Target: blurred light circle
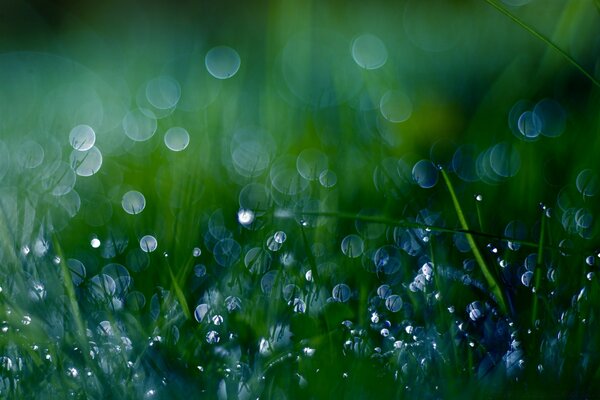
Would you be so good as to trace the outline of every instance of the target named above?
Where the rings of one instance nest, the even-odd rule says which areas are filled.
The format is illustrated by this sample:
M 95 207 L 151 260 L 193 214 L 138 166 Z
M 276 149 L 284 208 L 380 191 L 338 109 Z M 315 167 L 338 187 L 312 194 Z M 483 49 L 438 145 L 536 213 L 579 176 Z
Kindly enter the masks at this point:
M 145 92 L 148 102 L 157 109 L 164 110 L 174 108 L 179 101 L 181 94 L 181 89 L 179 83 L 173 78 L 166 76 L 161 76 L 151 80 L 147 83 Z
M 583 169 L 578 175 L 576 179 L 576 186 L 578 190 L 582 195 L 587 196 L 594 196 L 597 194 L 600 184 L 598 176 L 595 172 L 590 169 Z
M 335 285 L 332 291 L 332 296 L 335 301 L 340 302 L 347 302 L 349 299 L 351 294 L 351 290 L 349 286 L 345 284 L 339 284 Z
M 521 114 L 518 120 L 518 126 L 519 132 L 523 135 L 525 139 L 532 140 L 536 139 L 541 134 L 542 126 L 542 122 L 538 115 L 534 112 L 530 111 L 526 111 Z
M 179 127 L 172 127 L 165 132 L 164 141 L 166 147 L 175 152 L 182 151 L 186 149 L 189 143 L 190 139 L 189 134 L 186 129 Z
M 501 177 L 507 178 L 515 176 L 520 168 L 521 162 L 520 156 L 518 150 L 512 145 L 508 143 L 499 143 L 492 147 L 489 156 L 489 162 L 493 171 Z
M 153 113 L 149 110 L 134 109 L 130 111 L 123 117 L 122 124 L 125 133 L 131 140 L 139 142 L 148 140 L 153 136 L 157 128 L 157 119 L 152 117 Z
M 83 151 L 74 150 L 71 152 L 70 159 L 71 166 L 78 176 L 90 176 L 98 172 L 102 165 L 103 159 L 101 152 L 97 147 L 93 146 L 89 150 L 82 152 Z
M 554 100 L 550 99 L 543 99 L 535 105 L 533 112 L 537 115 L 540 120 L 541 126 L 541 134 L 548 137 L 558 137 L 564 132 L 566 125 L 566 112 L 560 104 Z
M 151 235 L 144 235 L 140 240 L 140 246 L 141 250 L 147 253 L 154 252 L 157 248 L 158 243 L 155 237 Z
M 393 294 L 386 297 L 385 301 L 385 305 L 388 310 L 392 312 L 397 312 L 402 308 L 403 304 L 402 298 L 398 295 L 393 295 Z
M 145 197 L 142 193 L 138 191 L 133 190 L 125 193 L 122 198 L 121 205 L 125 212 L 132 215 L 139 214 L 144 210 L 146 203 Z
M 300 153 L 296 160 L 296 167 L 299 174 L 305 179 L 312 181 L 317 180 L 322 172 L 328 168 L 328 159 L 326 155 L 320 151 L 315 149 L 306 149 Z
M 399 91 L 388 91 L 380 98 L 380 112 L 385 119 L 393 123 L 398 123 L 403 122 L 409 119 L 413 110 L 413 106 L 411 101 L 407 95 Z
M 27 140 L 20 144 L 16 151 L 16 160 L 19 165 L 24 168 L 31 169 L 35 168 L 40 165 L 43 161 L 45 153 L 43 148 L 40 144 L 35 141 L 31 140 Z
M 214 247 L 213 252 L 214 257 L 218 264 L 224 267 L 229 267 L 233 265 L 239 258 L 241 254 L 241 247 L 238 242 L 230 238 L 226 238 L 219 241 Z
M 326 169 L 321 172 L 319 176 L 319 181 L 322 186 L 326 188 L 330 188 L 336 185 L 337 181 L 337 177 L 336 173 L 328 169 Z
M 94 146 L 96 138 L 95 132 L 90 126 L 86 125 L 79 125 L 74 127 L 71 131 L 69 135 L 69 141 L 73 149 L 81 151 L 86 151 L 90 149 Z
M 414 166 L 412 170 L 412 175 L 413 179 L 420 187 L 425 188 L 431 188 L 437 184 L 438 180 L 438 170 L 431 161 L 427 160 L 419 160 Z
M 356 258 L 362 255 L 364 248 L 364 243 L 361 237 L 354 234 L 352 234 L 347 236 L 342 240 L 341 245 L 341 249 L 344 255 L 351 258 Z
M 238 71 L 240 67 L 241 61 L 239 54 L 233 48 L 225 46 L 217 46 L 208 51 L 205 57 L 205 64 L 208 71 L 211 75 L 218 79 L 227 79 L 233 77 Z
M 370 34 L 363 34 L 355 39 L 352 44 L 352 55 L 355 62 L 361 67 L 368 70 L 377 69 L 381 67 L 386 63 L 388 56 L 387 50 L 384 44 L 377 36 Z

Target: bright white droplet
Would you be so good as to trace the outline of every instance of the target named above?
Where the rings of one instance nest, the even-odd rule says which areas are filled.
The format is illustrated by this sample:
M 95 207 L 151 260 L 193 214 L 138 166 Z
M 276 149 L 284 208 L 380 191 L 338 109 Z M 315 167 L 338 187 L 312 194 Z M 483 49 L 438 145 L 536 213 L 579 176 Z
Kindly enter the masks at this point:
M 96 138 L 95 132 L 90 126 L 86 125 L 78 125 L 73 128 L 70 133 L 69 137 L 69 141 L 73 149 L 81 151 L 86 151 L 90 149 L 94 146 Z
M 205 61 L 206 68 L 211 75 L 218 79 L 227 79 L 233 77 L 238 71 L 240 67 L 241 61 L 240 57 L 236 50 L 226 46 L 218 46 L 213 48 L 206 54 Z
M 250 210 L 244 209 L 240 209 L 238 212 L 238 219 L 239 223 L 243 225 L 247 225 L 251 224 L 254 220 L 254 213 Z
M 95 237 L 91 239 L 90 244 L 92 248 L 96 249 L 100 247 L 101 243 L 99 239 Z
M 164 140 L 166 147 L 175 152 L 182 151 L 186 149 L 189 143 L 190 139 L 189 133 L 184 128 L 178 127 L 172 127 L 165 133 Z

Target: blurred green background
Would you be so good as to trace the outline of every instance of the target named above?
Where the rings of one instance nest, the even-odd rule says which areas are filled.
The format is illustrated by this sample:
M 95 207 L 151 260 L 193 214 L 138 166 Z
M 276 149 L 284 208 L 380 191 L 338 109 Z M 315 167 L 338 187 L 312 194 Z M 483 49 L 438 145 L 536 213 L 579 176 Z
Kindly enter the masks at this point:
M 597 395 L 600 360 L 597 343 L 598 189 L 600 42 L 600 9 L 595 1 L 494 0 L 365 2 L 146 2 L 0 1 L 0 362 L 0 396 L 11 398 L 311 398 L 392 396 L 396 398 L 512 397 L 584 397 Z

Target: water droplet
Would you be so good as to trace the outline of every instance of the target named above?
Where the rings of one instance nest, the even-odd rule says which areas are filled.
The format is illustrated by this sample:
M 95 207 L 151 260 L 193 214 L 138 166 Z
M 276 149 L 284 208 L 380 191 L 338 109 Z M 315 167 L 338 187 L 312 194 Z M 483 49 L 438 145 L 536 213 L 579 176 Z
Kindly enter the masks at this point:
M 140 240 L 140 246 L 141 250 L 147 253 L 154 252 L 157 248 L 158 243 L 155 237 L 150 235 L 144 235 Z
M 164 138 L 164 142 L 167 148 L 172 151 L 176 152 L 180 152 L 186 149 L 188 145 L 190 140 L 189 133 L 184 128 L 178 127 L 171 127 L 165 134 Z
M 273 236 L 274 239 L 276 243 L 282 244 L 286 241 L 287 237 L 284 231 L 277 231 Z
M 359 257 L 363 253 L 364 249 L 364 243 L 362 239 L 357 235 L 352 234 L 347 236 L 342 240 L 341 247 L 342 253 L 348 257 L 353 258 Z
M 413 179 L 420 187 L 425 188 L 431 188 L 437 184 L 438 180 L 438 171 L 432 162 L 428 160 L 419 160 L 414 166 L 412 170 L 412 175 Z
M 123 117 L 122 126 L 125 133 L 130 139 L 137 142 L 141 142 L 149 140 L 154 134 L 157 128 L 157 121 L 152 111 L 144 109 L 136 109 L 130 111 Z
M 69 141 L 73 149 L 80 151 L 85 151 L 89 150 L 93 147 L 95 143 L 96 137 L 94 130 L 90 126 L 86 125 L 79 125 L 74 127 L 71 131 L 69 135 Z
M 336 185 L 337 181 L 337 177 L 336 173 L 328 169 L 326 169 L 321 172 L 319 176 L 319 181 L 322 186 L 326 188 L 330 188 Z
M 387 50 L 383 42 L 376 36 L 372 34 L 363 34 L 353 40 L 351 50 L 354 61 L 361 67 L 368 70 L 372 70 L 380 68 L 386 63 L 388 56 Z
M 174 79 L 168 76 L 160 76 L 151 80 L 146 84 L 145 93 L 145 97 L 152 106 L 160 110 L 166 110 L 174 108 L 177 104 L 181 95 L 181 89 L 179 83 Z
M 409 97 L 404 93 L 400 91 L 388 91 L 381 97 L 379 106 L 382 116 L 387 120 L 393 123 L 399 123 L 408 120 L 412 114 L 413 109 L 413 105 Z
M 482 304 L 478 301 L 474 301 L 467 306 L 467 313 L 472 321 L 476 321 L 483 317 L 483 308 Z
M 97 147 L 93 146 L 87 151 L 72 150 L 70 157 L 70 165 L 77 175 L 85 177 L 91 176 L 98 172 L 102 165 L 103 159 L 101 152 Z
M 239 70 L 241 63 L 240 57 L 236 50 L 230 47 L 224 46 L 217 46 L 208 51 L 205 58 L 205 65 L 209 73 L 214 77 L 218 79 L 227 79 L 233 77 Z
M 391 295 L 387 297 L 385 301 L 385 305 L 388 310 L 392 312 L 397 312 L 402 308 L 403 304 L 402 298 L 398 295 Z
M 253 212 L 251 210 L 245 209 L 240 209 L 237 214 L 238 220 L 240 224 L 245 226 L 249 225 L 253 222 L 255 217 Z
M 335 285 L 332 291 L 332 296 L 335 301 L 340 302 L 345 302 L 349 300 L 351 294 L 351 290 L 349 286 L 345 284 L 339 284 Z
M 595 196 L 598 192 L 600 185 L 599 181 L 598 176 L 595 172 L 590 169 L 583 169 L 578 175 L 576 179 L 576 186 L 579 192 L 584 196 Z
M 146 201 L 144 195 L 138 191 L 132 190 L 125 193 L 122 198 L 121 203 L 123 210 L 129 214 L 134 215 L 141 213 L 145 209 Z

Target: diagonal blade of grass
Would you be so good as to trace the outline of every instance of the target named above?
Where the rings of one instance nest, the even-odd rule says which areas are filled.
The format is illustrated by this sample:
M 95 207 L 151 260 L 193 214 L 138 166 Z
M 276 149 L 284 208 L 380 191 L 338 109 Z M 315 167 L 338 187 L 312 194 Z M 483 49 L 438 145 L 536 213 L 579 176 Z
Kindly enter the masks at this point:
M 554 50 L 578 70 L 596 86 L 600 88 L 600 82 L 596 79 L 568 54 L 549 39 L 516 16 L 507 9 L 495 1 L 493 0 L 486 0 L 484 1 L 509 18 L 518 25 L 527 31 L 532 35 L 543 42 Z
M 466 237 L 472 252 L 489 286 L 490 290 L 496 299 L 498 305 L 503 313 L 507 314 L 507 308 L 503 293 L 498 283 L 491 272 L 477 246 L 472 234 L 470 233 L 465 233 Z M 441 168 L 441 174 L 448 189 L 451 197 L 461 226 L 465 231 L 469 231 L 469 227 L 449 177 L 445 171 Z

